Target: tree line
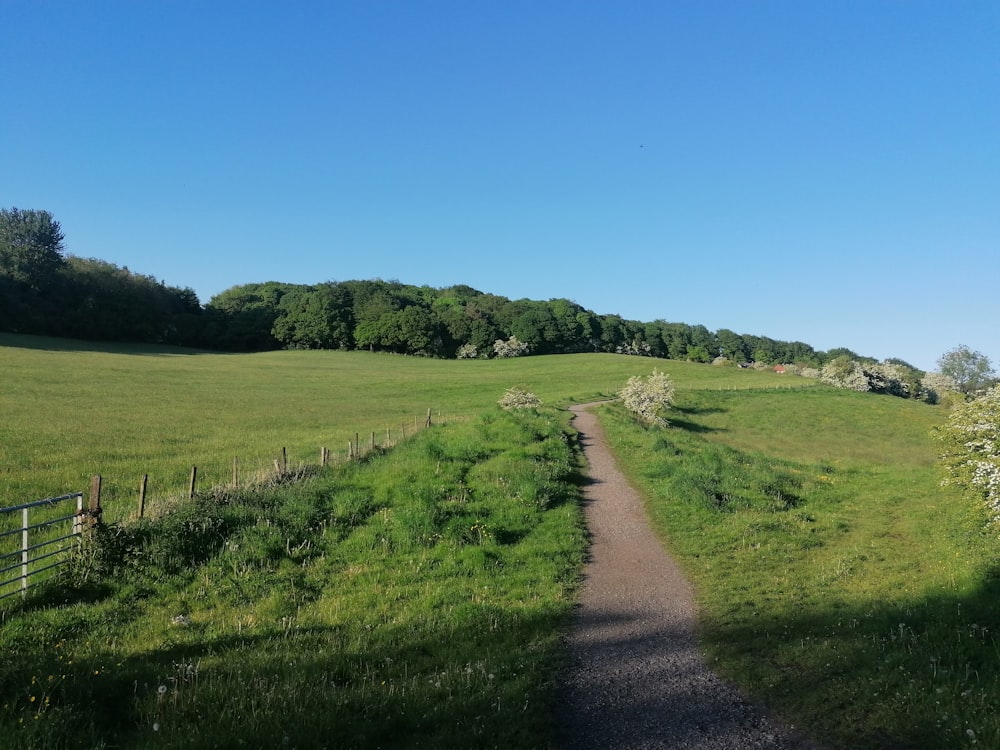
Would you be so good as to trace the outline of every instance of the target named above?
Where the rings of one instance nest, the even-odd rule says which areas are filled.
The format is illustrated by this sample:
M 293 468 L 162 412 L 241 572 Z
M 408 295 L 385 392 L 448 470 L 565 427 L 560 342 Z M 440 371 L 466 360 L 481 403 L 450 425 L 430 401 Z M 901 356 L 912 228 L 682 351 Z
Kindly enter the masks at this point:
M 503 351 L 530 354 L 613 352 L 707 363 L 722 357 L 732 362 L 791 363 L 818 368 L 838 357 L 874 362 L 844 348 L 821 352 L 806 344 L 662 320 L 640 322 L 612 314 L 598 314 L 568 299 L 514 300 L 461 285 L 437 288 L 380 280 L 333 281 L 310 285 L 271 282 L 237 285 L 202 303 L 191 288 L 168 286 L 152 277 L 101 260 L 67 255 L 61 226 L 47 210 L 0 209 L 0 330 L 72 338 L 153 343 L 243 352 L 286 348 L 364 350 L 447 358 L 498 356 L 497 341 L 517 342 Z

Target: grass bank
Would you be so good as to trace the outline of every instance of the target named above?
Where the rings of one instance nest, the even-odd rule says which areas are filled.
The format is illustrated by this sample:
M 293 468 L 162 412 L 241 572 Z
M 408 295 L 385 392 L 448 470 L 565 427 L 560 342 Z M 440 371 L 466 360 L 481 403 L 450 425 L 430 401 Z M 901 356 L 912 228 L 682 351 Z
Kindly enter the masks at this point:
M 574 452 L 561 417 L 524 412 L 511 415 L 495 409 L 480 419 L 429 429 L 389 453 L 327 471 L 299 485 L 253 493 L 226 491 L 207 494 L 160 519 L 104 530 L 101 543 L 75 567 L 76 586 L 44 586 L 6 614 L 0 631 L 0 737 L 20 748 L 197 748 L 230 747 L 330 748 L 547 747 L 551 741 L 549 702 L 561 631 L 570 610 L 583 546 Z
M 928 430 L 945 416 L 943 410 L 897 399 L 819 388 L 796 392 L 682 392 L 671 429 L 641 431 L 617 408 L 604 409 L 604 419 L 620 463 L 645 494 L 655 524 L 699 591 L 704 646 L 716 667 L 832 747 L 935 749 L 945 747 L 1000 747 L 998 643 L 1000 620 L 997 540 L 983 530 L 982 512 L 967 500 L 940 486 Z

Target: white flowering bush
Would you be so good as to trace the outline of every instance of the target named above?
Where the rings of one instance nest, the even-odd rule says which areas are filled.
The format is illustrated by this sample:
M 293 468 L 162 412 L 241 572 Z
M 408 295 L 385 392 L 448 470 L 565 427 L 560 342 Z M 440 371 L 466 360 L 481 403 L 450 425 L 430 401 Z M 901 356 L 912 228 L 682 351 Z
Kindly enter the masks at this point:
M 646 424 L 667 427 L 669 423 L 663 414 L 673 404 L 675 386 L 669 376 L 654 369 L 649 377 L 634 376 L 629 379 L 619 394 L 625 408 Z
M 469 343 L 465 343 L 459 347 L 456 353 L 456 359 L 465 359 L 469 358 L 474 359 L 478 357 L 478 350 L 475 344 Z
M 506 390 L 503 396 L 497 402 L 502 409 L 509 410 L 536 408 L 540 406 L 542 402 L 536 394 L 517 387 L 513 387 Z
M 638 339 L 633 339 L 632 343 L 627 343 L 616 347 L 615 352 L 619 354 L 623 354 L 635 356 L 651 356 L 652 348 L 649 343 Z
M 995 386 L 983 395 L 954 409 L 945 425 L 934 433 L 944 448 L 941 457 L 946 473 L 945 484 L 955 484 L 980 496 L 985 503 L 994 522 L 1000 521 L 1000 386 Z
M 918 387 L 915 375 L 911 370 L 899 364 L 887 361 L 868 366 L 864 368 L 869 380 L 870 390 L 904 398 L 913 396 Z
M 526 342 L 522 342 L 512 335 L 507 340 L 497 339 L 494 343 L 493 347 L 494 353 L 497 358 L 511 358 L 521 356 L 528 352 L 529 346 Z
M 860 363 L 846 356 L 841 356 L 829 361 L 821 370 L 821 380 L 825 383 L 841 388 L 862 392 L 867 392 L 871 390 L 868 377 Z
M 922 396 L 930 403 L 937 403 L 950 400 L 964 400 L 964 394 L 960 393 L 959 385 L 953 377 L 936 372 L 924 373 L 921 379 Z

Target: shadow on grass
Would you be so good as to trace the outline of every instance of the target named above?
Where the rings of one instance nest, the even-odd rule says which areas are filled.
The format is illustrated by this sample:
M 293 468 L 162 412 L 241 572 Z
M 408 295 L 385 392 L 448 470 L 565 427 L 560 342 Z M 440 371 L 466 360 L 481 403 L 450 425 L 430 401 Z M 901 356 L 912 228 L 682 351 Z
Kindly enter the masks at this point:
M 692 433 L 701 434 L 721 432 L 726 430 L 706 426 L 695 421 L 695 417 L 706 415 L 723 413 L 728 410 L 718 407 L 676 406 L 671 409 L 669 417 L 670 427 L 680 429 Z M 679 419 L 675 414 L 685 415 Z
M 1000 689 L 1000 634 L 992 631 L 1000 619 L 1000 569 L 993 569 L 975 592 L 967 596 L 933 596 L 896 607 L 875 601 L 862 607 L 832 606 L 822 611 L 803 610 L 768 621 L 753 620 L 709 629 L 705 636 L 712 650 L 739 664 L 743 680 L 752 684 L 759 698 L 778 708 L 828 747 L 862 750 L 936 750 L 947 747 L 1000 747 L 1000 720 L 995 709 Z
M 40 336 L 24 334 L 0 333 L 0 347 L 6 347 L 58 352 L 87 352 L 151 356 L 174 355 L 226 354 L 233 352 L 203 350 L 177 346 L 113 341 L 94 341 Z
M 552 735 L 550 674 L 558 660 L 556 634 L 568 620 L 568 611 L 541 612 L 527 617 L 486 605 L 467 607 L 459 627 L 426 622 L 398 623 L 373 616 L 368 624 L 300 627 L 291 622 L 284 628 L 217 636 L 195 624 L 170 626 L 172 643 L 123 659 L 112 647 L 66 665 L 58 660 L 58 647 L 50 643 L 21 643 L 16 657 L 0 667 L 3 696 L 23 696 L 25 702 L 45 700 L 46 719 L 65 723 L 66 733 L 51 725 L 44 741 L 31 740 L 39 725 L 22 726 L 6 704 L 0 712 L 0 733 L 20 747 L 342 747 L 346 748 L 495 747 L 499 737 L 508 748 L 545 747 Z M 46 693 L 46 675 L 61 675 Z M 19 718 L 32 713 L 29 704 Z

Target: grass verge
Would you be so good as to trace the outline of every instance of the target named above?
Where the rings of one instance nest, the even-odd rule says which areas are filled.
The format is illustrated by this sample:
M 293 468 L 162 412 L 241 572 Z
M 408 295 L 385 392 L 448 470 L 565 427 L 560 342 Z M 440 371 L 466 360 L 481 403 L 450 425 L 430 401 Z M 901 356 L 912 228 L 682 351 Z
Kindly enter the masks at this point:
M 683 393 L 672 429 L 642 431 L 616 407 L 603 410 L 604 421 L 621 465 L 645 494 L 653 522 L 698 589 L 705 651 L 718 669 L 830 747 L 934 749 L 945 747 L 1000 747 L 998 644 L 1000 582 L 996 539 L 984 531 L 982 513 L 968 501 L 939 486 L 928 430 L 943 414 L 925 405 L 823 388 L 797 392 Z
M 44 585 L 4 614 L 0 635 L 0 735 L 20 748 L 401 747 L 547 747 L 552 741 L 549 704 L 561 633 L 569 613 L 583 546 L 574 453 L 564 425 L 553 413 L 492 411 L 479 420 L 430 429 L 388 453 L 319 474 L 297 486 L 277 487 L 255 494 L 230 490 L 206 494 L 158 519 L 105 529 L 65 583 Z

